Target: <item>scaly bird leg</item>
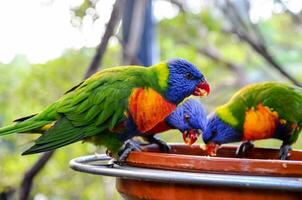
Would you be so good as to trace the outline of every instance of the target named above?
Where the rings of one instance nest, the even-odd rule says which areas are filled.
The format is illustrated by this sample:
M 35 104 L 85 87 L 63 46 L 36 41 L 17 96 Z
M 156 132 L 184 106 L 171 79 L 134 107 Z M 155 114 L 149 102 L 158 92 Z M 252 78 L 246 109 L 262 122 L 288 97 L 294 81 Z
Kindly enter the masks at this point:
M 290 150 L 292 149 L 290 145 L 288 144 L 283 143 L 281 147 L 280 146 L 279 158 L 282 160 L 287 160 L 290 156 Z
M 239 157 L 243 157 L 246 153 L 248 151 L 254 147 L 254 144 L 250 141 L 246 141 L 242 143 L 241 143 L 239 147 L 238 147 L 236 151 L 236 155 Z
M 115 163 L 119 165 L 123 165 L 129 155 L 131 151 L 141 151 L 141 147 L 140 147 L 139 143 L 136 142 L 130 139 L 126 141 L 124 145 L 124 148 L 118 153 L 119 157 L 117 161 Z
M 149 136 L 144 136 L 145 139 L 151 144 L 157 144 L 159 147 L 160 151 L 166 153 L 170 152 L 171 148 L 167 143 L 162 140 L 158 138 L 153 135 L 147 135 Z

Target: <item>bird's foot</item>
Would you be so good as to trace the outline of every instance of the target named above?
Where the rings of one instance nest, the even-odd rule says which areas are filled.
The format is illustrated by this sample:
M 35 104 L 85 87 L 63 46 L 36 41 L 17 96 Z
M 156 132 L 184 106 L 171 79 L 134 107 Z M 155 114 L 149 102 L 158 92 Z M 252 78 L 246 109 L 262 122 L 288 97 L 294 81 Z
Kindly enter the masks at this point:
M 236 155 L 239 157 L 243 157 L 246 153 L 247 152 L 254 147 L 254 145 L 251 141 L 247 141 L 242 143 L 241 143 L 239 147 L 238 147 L 236 151 Z
M 107 164 L 107 167 L 112 168 L 113 168 L 116 161 L 113 157 L 112 159 L 109 160 Z
M 155 143 L 159 146 L 160 152 L 167 153 L 169 153 L 171 149 L 171 148 L 167 143 L 162 140 L 157 140 L 159 141 Z
M 153 143 L 158 145 L 160 150 L 160 152 L 167 153 L 169 153 L 171 149 L 171 147 L 164 141 L 160 139 L 155 137 L 153 135 L 148 137 L 148 142 L 152 144 Z
M 286 144 L 283 144 L 280 149 L 279 156 L 280 159 L 282 160 L 286 160 L 290 157 L 290 153 L 291 149 L 292 149 L 290 145 Z
M 109 157 L 113 157 L 113 155 L 111 151 L 107 149 L 106 151 L 106 155 Z
M 129 155 L 131 151 L 141 151 L 141 147 L 140 147 L 139 143 L 136 142 L 130 139 L 125 142 L 124 147 L 118 154 L 119 154 L 119 156 L 118 160 L 115 161 L 115 164 L 122 165 L 124 165 L 126 160 Z

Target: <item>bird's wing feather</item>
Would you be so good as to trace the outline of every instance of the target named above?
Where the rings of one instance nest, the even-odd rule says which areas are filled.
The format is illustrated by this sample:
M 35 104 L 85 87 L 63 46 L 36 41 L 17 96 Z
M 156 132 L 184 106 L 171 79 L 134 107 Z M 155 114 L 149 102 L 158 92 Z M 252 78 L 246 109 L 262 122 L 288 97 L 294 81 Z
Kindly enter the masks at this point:
M 108 75 L 101 76 L 97 79 L 89 80 L 81 85 L 76 89 L 68 93 L 58 101 L 55 110 L 59 113 L 60 117 L 55 123 L 53 127 L 40 137 L 36 141 L 35 145 L 25 152 L 23 154 L 29 154 L 42 152 L 52 150 L 75 142 L 97 134 L 106 129 L 112 130 L 119 124 L 127 118 L 124 114 L 128 107 L 128 99 L 131 93 L 131 91 L 135 86 L 131 80 L 127 80 L 122 76 L 115 76 L 113 79 L 111 74 L 106 74 Z

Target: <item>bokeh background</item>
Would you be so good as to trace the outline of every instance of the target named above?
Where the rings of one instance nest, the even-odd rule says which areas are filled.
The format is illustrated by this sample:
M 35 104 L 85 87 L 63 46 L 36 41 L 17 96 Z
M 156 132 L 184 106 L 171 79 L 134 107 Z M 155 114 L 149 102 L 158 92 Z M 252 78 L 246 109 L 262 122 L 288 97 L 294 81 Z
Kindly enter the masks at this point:
M 209 113 L 218 105 L 227 101 L 232 94 L 241 87 L 249 83 L 270 80 L 281 81 L 301 85 L 302 79 L 302 0 L 296 0 L 185 0 L 117 0 L 61 0 L 5 0 L 0 2 L 0 126 L 10 123 L 13 119 L 38 112 L 57 99 L 66 91 L 96 69 L 100 69 L 125 64 L 138 64 L 147 66 L 162 60 L 177 57 L 182 57 L 194 63 L 204 73 L 211 85 L 212 91 L 211 96 L 201 99 Z M 89 144 L 77 143 L 56 151 L 36 177 L 29 198 L 34 200 L 97 199 L 122 199 L 116 191 L 113 178 L 93 176 L 79 173 L 69 169 L 68 162 L 73 158 L 84 155 L 104 152 L 104 150 Z M 31 168 L 42 155 L 20 156 L 21 152 L 30 146 L 36 135 L 15 135 L 0 137 L 0 199 L 17 199 L 25 172 Z M 181 135 L 178 131 L 171 131 L 162 135 L 163 139 L 169 142 L 182 142 Z M 257 141 L 257 145 L 267 147 L 279 147 L 281 143 L 275 140 Z M 294 146 L 295 149 L 302 149 L 302 137 Z M 106 25 L 111 18 L 112 34 Z M 111 14 L 114 4 L 119 12 Z M 106 47 L 105 51 L 98 47 Z M 108 43 L 104 42 L 107 36 Z

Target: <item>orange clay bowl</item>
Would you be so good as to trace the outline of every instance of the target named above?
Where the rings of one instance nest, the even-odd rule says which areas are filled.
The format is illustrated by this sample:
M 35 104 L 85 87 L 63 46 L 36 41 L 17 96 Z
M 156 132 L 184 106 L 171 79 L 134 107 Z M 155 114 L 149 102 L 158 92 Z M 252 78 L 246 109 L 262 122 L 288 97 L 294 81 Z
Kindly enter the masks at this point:
M 152 200 L 237 200 L 302 200 L 302 151 L 292 151 L 290 159 L 285 161 L 278 160 L 279 149 L 266 149 L 254 148 L 247 153 L 245 158 L 237 158 L 235 154 L 236 147 L 224 146 L 218 150 L 216 157 L 208 157 L 203 149 L 198 145 L 194 145 L 190 147 L 186 145 L 172 144 L 170 153 L 158 153 L 158 149 L 156 145 L 152 145 L 144 146 L 142 152 L 131 152 L 127 160 L 127 165 L 122 166 L 116 165 L 107 165 L 110 158 L 105 155 L 84 156 L 70 160 L 70 167 L 77 171 L 91 174 L 116 177 L 116 187 L 118 191 L 124 199 L 131 200 L 145 199 Z
M 125 178 L 117 178 L 116 185 L 118 192 L 126 199 L 142 199 L 183 200 L 187 199 L 192 200 L 233 200 L 237 199 L 244 200 L 302 200 L 302 191 L 301 187 L 302 181 L 302 151 L 292 151 L 290 159 L 286 161 L 278 160 L 279 149 L 266 149 L 254 148 L 247 153 L 245 158 L 236 158 L 235 152 L 237 147 L 225 146 L 218 150 L 216 158 L 207 156 L 205 151 L 198 145 L 189 146 L 185 145 L 175 144 L 171 146 L 171 153 L 158 153 L 158 149 L 156 145 L 150 145 L 143 148 L 143 152 L 131 152 L 127 160 L 127 165 L 136 167 L 160 169 L 187 172 L 204 173 L 204 176 L 214 174 L 230 175 L 230 177 L 226 177 L 225 181 L 230 183 L 215 185 L 215 179 L 213 185 L 209 180 L 209 184 L 197 184 L 185 183 L 153 181 L 136 180 Z M 261 188 L 261 184 L 267 184 L 272 181 L 270 178 L 276 178 L 276 181 L 289 181 L 284 177 L 295 177 L 301 181 L 299 190 L 290 191 L 280 188 Z M 250 176 L 260 183 L 260 187 L 257 188 L 249 187 L 249 183 L 246 184 L 247 187 L 239 187 L 232 184 L 232 174 L 236 177 L 241 174 L 244 182 L 246 175 Z M 258 175 L 263 179 L 257 180 Z M 167 170 L 167 175 L 171 172 Z M 194 180 L 194 174 L 191 178 Z

